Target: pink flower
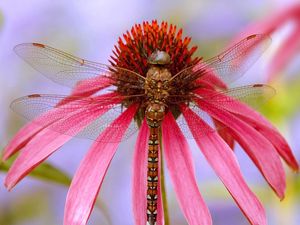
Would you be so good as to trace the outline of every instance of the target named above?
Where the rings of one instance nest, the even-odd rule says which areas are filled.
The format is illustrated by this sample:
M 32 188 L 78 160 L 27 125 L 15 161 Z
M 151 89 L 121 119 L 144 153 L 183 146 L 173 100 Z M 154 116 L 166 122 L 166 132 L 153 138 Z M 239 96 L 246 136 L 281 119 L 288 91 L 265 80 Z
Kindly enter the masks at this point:
M 247 28 L 239 35 L 237 39 L 239 39 L 253 33 L 262 33 L 272 35 L 287 25 L 291 25 L 291 30 L 285 38 L 281 41 L 280 45 L 274 54 L 269 64 L 267 75 L 269 80 L 273 80 L 276 76 L 280 72 L 286 67 L 294 56 L 299 53 L 300 47 L 300 4 L 295 4 L 295 5 L 285 8 L 279 12 L 265 18 L 260 21 L 254 23 Z
M 64 225 L 81 225 L 86 224 L 93 207 L 106 172 L 121 140 L 131 135 L 139 126 L 139 132 L 134 153 L 133 176 L 133 204 L 134 220 L 136 225 L 155 224 L 162 225 L 164 221 L 160 176 L 160 147 L 163 153 L 181 208 L 189 225 L 211 225 L 212 221 L 209 211 L 200 193 L 196 182 L 192 157 L 182 129 L 195 139 L 201 151 L 247 218 L 252 225 L 267 225 L 266 218 L 262 205 L 247 185 L 242 175 L 235 155 L 231 148 L 235 140 L 241 145 L 280 199 L 284 199 L 285 185 L 285 175 L 280 157 L 294 170 L 298 170 L 298 164 L 285 140 L 277 130 L 261 115 L 239 100 L 256 102 L 256 97 L 264 98 L 273 94 L 273 88 L 259 84 L 232 89 L 226 89 L 229 83 L 243 74 L 248 67 L 252 65 L 259 56 L 259 52 L 269 39 L 267 35 L 251 35 L 223 53 L 212 59 L 205 62 L 198 58 L 191 59 L 196 47 L 188 48 L 190 38 L 182 38 L 182 30 L 176 31 L 176 27 L 155 22 L 136 25 L 124 35 L 124 43 L 120 38 L 112 59 L 112 66 L 107 66 L 78 58 L 41 44 L 24 44 L 16 47 L 17 53 L 52 80 L 67 85 L 75 85 L 71 96 L 45 95 L 35 94 L 18 99 L 12 103 L 12 108 L 34 121 L 21 129 L 5 149 L 4 160 L 20 151 L 5 180 L 6 188 L 11 189 L 26 175 L 75 135 L 82 135 L 96 140 L 78 168 L 69 190 L 66 202 Z M 211 117 L 216 125 L 217 131 L 204 119 L 206 114 Z M 158 141 L 161 132 L 163 147 Z M 108 86 L 110 93 L 102 94 Z

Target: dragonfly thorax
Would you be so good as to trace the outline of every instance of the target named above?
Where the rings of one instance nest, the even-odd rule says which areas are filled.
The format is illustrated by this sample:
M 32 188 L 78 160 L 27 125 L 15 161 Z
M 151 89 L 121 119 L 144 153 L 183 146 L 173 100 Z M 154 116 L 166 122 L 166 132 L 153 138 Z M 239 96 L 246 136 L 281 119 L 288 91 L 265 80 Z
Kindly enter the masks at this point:
M 145 85 L 144 87 L 146 96 L 148 101 L 153 102 L 160 103 L 158 102 L 165 103 L 166 99 L 169 95 L 169 91 L 170 89 L 169 84 L 169 80 L 170 80 L 172 76 L 170 72 L 167 68 L 152 66 L 148 71 L 146 76 Z
M 146 112 L 145 112 L 148 124 L 155 126 L 159 126 L 164 117 L 166 108 L 166 99 L 168 98 L 170 89 L 169 85 L 169 81 L 172 76 L 170 72 L 167 68 L 162 67 L 152 66 L 148 71 L 146 76 L 145 85 L 145 93 L 147 97 L 147 103 Z

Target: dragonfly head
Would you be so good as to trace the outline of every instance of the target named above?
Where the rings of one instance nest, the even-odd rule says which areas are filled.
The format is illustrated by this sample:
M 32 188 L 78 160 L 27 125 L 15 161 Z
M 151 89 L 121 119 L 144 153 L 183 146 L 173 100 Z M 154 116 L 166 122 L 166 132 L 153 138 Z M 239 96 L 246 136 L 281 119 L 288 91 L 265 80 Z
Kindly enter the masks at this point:
M 167 52 L 158 50 L 155 50 L 148 58 L 148 64 L 155 65 L 166 65 L 171 63 L 171 59 L 170 56 Z

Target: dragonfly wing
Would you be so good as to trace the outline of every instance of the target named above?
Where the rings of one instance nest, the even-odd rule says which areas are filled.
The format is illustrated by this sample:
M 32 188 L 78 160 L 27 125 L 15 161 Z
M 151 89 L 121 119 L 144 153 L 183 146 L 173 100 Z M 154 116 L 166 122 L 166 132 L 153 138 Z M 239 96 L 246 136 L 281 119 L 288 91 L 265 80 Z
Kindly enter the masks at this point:
M 182 83 L 185 80 L 194 81 L 200 78 L 204 79 L 207 76 L 212 74 L 218 78 L 225 84 L 230 84 L 245 74 L 245 73 L 258 59 L 262 54 L 269 46 L 271 42 L 271 38 L 267 35 L 263 34 L 256 34 L 247 37 L 239 42 L 220 54 L 208 60 L 197 64 L 187 68 L 177 74 L 172 78 L 176 84 L 176 82 Z
M 113 85 L 118 81 L 124 81 L 128 83 L 138 84 L 143 83 L 144 77 L 132 71 L 122 68 L 116 67 L 94 62 L 77 57 L 59 50 L 46 45 L 35 43 L 26 43 L 18 45 L 14 48 L 15 52 L 35 69 L 43 74 L 51 80 L 55 82 L 66 86 L 73 87 L 80 81 L 87 80 L 91 80 L 91 78 L 109 79 Z
M 201 98 L 221 107 L 225 104 L 229 104 L 235 100 L 242 102 L 248 105 L 253 108 L 258 109 L 262 106 L 276 94 L 276 90 L 272 87 L 268 85 L 260 84 L 253 84 L 255 85 L 250 85 L 233 88 L 227 90 L 216 92 L 210 95 L 206 96 L 202 96 Z
M 112 122 L 125 111 L 125 108 L 123 108 L 119 105 L 118 107 L 114 107 L 109 110 L 105 113 L 97 118 L 83 129 L 81 132 L 76 135 L 77 137 L 87 139 L 97 140 L 97 137 L 107 128 L 115 130 L 116 132 L 120 129 L 120 125 L 118 124 L 114 124 L 113 126 Z M 132 120 L 123 137 L 122 140 L 125 140 L 132 136 L 133 134 L 137 132 L 139 128 L 134 120 Z M 107 142 L 111 143 L 121 141 L 118 139 L 114 139 L 114 137 L 107 137 L 101 139 L 101 142 Z
M 190 103 L 188 107 L 200 117 L 204 122 L 210 126 L 210 127 L 215 128 L 212 118 L 204 111 L 199 108 L 196 104 L 192 103 Z M 194 139 L 194 138 L 184 117 L 182 113 L 176 120 L 183 133 L 186 138 L 190 139 Z M 199 133 L 207 135 L 207 134 L 212 132 L 212 130 L 204 129 L 201 127 L 199 127 Z
M 270 86 L 261 84 L 254 84 L 256 85 L 251 85 L 234 88 L 218 92 L 216 91 L 211 91 L 210 93 L 204 92 L 200 90 L 196 96 L 197 97 L 214 104 L 217 107 L 232 107 L 235 101 L 240 101 L 254 108 L 258 108 L 266 103 L 269 99 L 273 97 L 276 93 L 275 89 Z M 220 130 L 225 128 L 225 126 L 220 124 L 217 126 L 210 116 L 205 112 L 195 103 L 191 103 L 188 107 L 206 122 L 206 123 L 212 127 L 214 131 Z M 177 120 L 178 124 L 184 132 L 187 138 L 193 138 L 193 137 L 183 116 L 181 115 Z M 213 131 L 208 129 L 204 130 L 202 128 L 201 133 L 204 134 L 210 133 Z
M 99 134 L 106 128 L 119 129 L 116 127 L 111 127 L 111 123 L 124 111 L 120 103 L 121 101 L 120 97 L 107 94 L 107 96 L 89 97 L 83 97 L 56 95 L 47 95 L 35 94 L 33 95 L 25 96 L 12 102 L 11 106 L 12 110 L 38 125 L 62 134 L 95 140 L 96 140 Z M 132 135 L 138 128 L 133 126 L 132 124 L 125 135 L 124 139 Z M 102 141 L 112 142 L 119 141 L 112 138 L 111 139 Z M 70 124 L 78 123 L 81 126 L 70 126 Z M 68 99 L 67 103 L 64 99 Z

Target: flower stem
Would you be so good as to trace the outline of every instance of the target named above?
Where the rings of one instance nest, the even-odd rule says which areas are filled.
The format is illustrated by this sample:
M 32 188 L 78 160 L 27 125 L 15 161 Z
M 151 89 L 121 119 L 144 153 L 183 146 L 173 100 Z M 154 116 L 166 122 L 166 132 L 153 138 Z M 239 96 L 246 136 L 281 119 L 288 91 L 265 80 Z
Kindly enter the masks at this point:
M 167 200 L 167 196 L 165 184 L 164 168 L 163 155 L 162 134 L 161 130 L 160 128 L 159 135 L 159 140 L 161 159 L 161 173 L 160 177 L 161 183 L 161 191 L 163 204 L 164 218 L 164 225 L 168 225 L 170 224 L 169 219 L 168 207 Z

